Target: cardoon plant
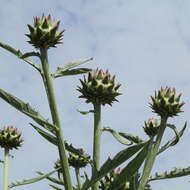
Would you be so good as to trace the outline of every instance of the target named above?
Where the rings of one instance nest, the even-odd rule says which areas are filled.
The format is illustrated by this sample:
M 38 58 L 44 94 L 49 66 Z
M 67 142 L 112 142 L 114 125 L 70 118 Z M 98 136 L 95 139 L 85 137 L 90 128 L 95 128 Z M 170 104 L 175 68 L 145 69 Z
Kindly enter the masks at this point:
M 91 58 L 85 59 L 68 63 L 62 67 L 58 67 L 56 71 L 51 71 L 49 67 L 48 54 L 48 50 L 53 47 L 57 47 L 58 44 L 62 44 L 64 30 L 59 30 L 60 21 L 54 21 L 51 16 L 34 17 L 34 23 L 28 25 L 29 33 L 25 35 L 29 38 L 28 43 L 34 47 L 35 51 L 23 53 L 7 44 L 0 42 L 0 47 L 8 51 L 30 65 L 40 74 L 44 87 L 46 93 L 52 120 L 50 121 L 45 118 L 28 103 L 0 88 L 0 97 L 19 111 L 33 119 L 34 123 L 29 123 L 41 136 L 45 140 L 55 145 L 58 150 L 58 154 L 55 158 L 56 161 L 53 170 L 46 173 L 37 170 L 37 176 L 33 178 L 9 183 L 8 179 L 9 159 L 9 151 L 14 148 L 18 148 L 22 142 L 21 133 L 14 127 L 6 127 L 0 130 L 0 147 L 4 149 L 4 160 L 1 160 L 4 166 L 3 173 L 3 190 L 7 190 L 17 186 L 35 183 L 41 180 L 46 179 L 51 182 L 50 187 L 56 190 L 151 190 L 150 183 L 155 180 L 159 180 L 186 176 L 190 174 L 190 167 L 183 168 L 179 168 L 159 174 L 152 175 L 151 172 L 157 156 L 178 143 L 183 134 L 186 127 L 186 123 L 180 132 L 174 124 L 168 123 L 168 119 L 179 115 L 182 111 L 184 103 L 181 99 L 181 94 L 178 94 L 174 88 L 165 87 L 155 92 L 155 96 L 151 96 L 150 109 L 157 114 L 159 118 L 151 118 L 144 122 L 144 131 L 147 135 L 147 139 L 142 139 L 138 136 L 118 131 L 108 127 L 103 127 L 101 120 L 101 111 L 102 107 L 108 105 L 112 106 L 114 102 L 118 102 L 118 96 L 121 95 L 120 88 L 121 84 L 116 82 L 115 75 L 112 76 L 108 71 L 104 71 L 100 69 L 93 70 L 88 68 L 75 68 L 93 59 Z M 76 147 L 66 141 L 67 137 L 64 136 L 64 127 L 61 123 L 54 86 L 54 81 L 60 77 L 71 76 L 88 73 L 81 80 L 76 90 L 80 93 L 79 98 L 85 99 L 86 103 L 92 104 L 93 109 L 85 112 L 79 111 L 83 115 L 90 113 L 94 114 L 93 129 L 93 142 L 92 146 L 93 156 L 88 155 L 84 149 Z M 109 132 L 117 142 L 122 144 L 125 148 L 117 153 L 113 158 L 109 158 L 103 163 L 100 162 L 101 154 L 101 134 L 104 132 Z M 176 135 L 161 147 L 162 140 L 167 129 L 172 129 Z M 36 64 L 31 58 L 34 56 L 40 59 L 40 65 Z M 73 168 L 76 176 L 76 185 L 70 172 Z M 51 177 L 57 172 L 57 177 Z M 90 172 L 85 170 L 90 167 Z

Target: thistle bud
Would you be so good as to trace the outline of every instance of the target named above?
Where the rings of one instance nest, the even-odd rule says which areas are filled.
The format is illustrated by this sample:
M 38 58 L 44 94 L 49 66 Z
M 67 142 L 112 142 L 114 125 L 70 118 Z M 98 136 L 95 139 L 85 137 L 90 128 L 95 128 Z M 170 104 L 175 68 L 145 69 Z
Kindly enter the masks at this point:
M 181 94 L 177 95 L 176 92 L 175 88 L 170 88 L 166 87 L 165 89 L 161 88 L 158 92 L 155 92 L 155 97 L 151 96 L 152 102 L 151 104 L 150 102 L 150 107 L 152 108 L 153 112 L 157 113 L 159 116 L 166 117 L 171 117 L 179 115 L 177 114 L 184 111 L 181 110 L 181 107 L 186 103 L 180 101 Z
M 115 98 L 119 95 L 121 95 L 122 94 L 118 92 L 118 88 L 122 85 L 115 83 L 115 76 L 111 77 L 107 70 L 105 73 L 103 70 L 99 69 L 98 69 L 94 71 L 89 73 L 87 80 L 84 76 L 84 80 L 80 80 L 82 87 L 78 87 L 77 91 L 78 90 L 82 95 L 78 97 L 80 98 L 84 98 L 86 99 L 86 103 L 94 103 L 98 102 L 102 104 L 103 105 L 107 104 L 112 105 L 112 103 L 115 101 L 119 101 Z
M 43 48 L 56 47 L 56 45 L 62 43 L 61 41 L 63 36 L 63 33 L 64 31 L 59 32 L 58 30 L 60 22 L 61 21 L 55 22 L 52 20 L 50 15 L 46 17 L 44 15 L 41 17 L 35 17 L 34 20 L 34 25 L 29 25 L 28 23 L 28 29 L 29 27 L 30 34 L 26 34 L 26 36 L 30 39 L 28 42 L 38 49 L 39 48 Z
M 152 118 L 150 119 L 146 122 L 143 123 L 145 123 L 144 130 L 147 135 L 151 137 L 157 135 L 159 128 L 159 127 L 157 119 Z
M 90 156 L 86 155 L 80 155 L 72 153 L 69 153 L 69 156 L 68 161 L 71 167 L 72 166 L 74 168 L 82 168 L 86 166 L 90 161 Z
M 20 148 L 22 141 L 23 143 L 23 139 L 21 137 L 21 133 L 17 130 L 18 129 L 12 126 L 7 126 L 9 127 L 4 127 L 4 129 L 1 129 L 0 132 L 0 145 L 1 147 L 6 149 L 10 149 L 10 150 L 14 148 L 17 149 L 18 149 L 19 146 Z

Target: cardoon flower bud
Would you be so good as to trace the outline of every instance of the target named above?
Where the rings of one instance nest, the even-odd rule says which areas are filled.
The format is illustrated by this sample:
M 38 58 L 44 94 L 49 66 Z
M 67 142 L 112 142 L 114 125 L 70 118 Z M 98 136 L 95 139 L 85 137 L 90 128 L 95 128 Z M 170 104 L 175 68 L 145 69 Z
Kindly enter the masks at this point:
M 151 104 L 150 102 L 150 107 L 152 108 L 153 112 L 157 113 L 160 116 L 167 117 L 171 117 L 179 115 L 177 114 L 181 112 L 182 112 L 181 107 L 186 103 L 180 101 L 181 94 L 177 95 L 176 92 L 175 88 L 170 88 L 166 87 L 165 89 L 161 88 L 162 89 L 157 92 L 155 92 L 155 97 L 151 96 L 152 102 Z
M 82 168 L 86 166 L 90 161 L 90 156 L 86 155 L 82 156 L 84 155 L 78 155 L 73 153 L 69 153 L 69 156 L 68 161 L 71 167 L 72 166 L 74 168 Z
M 19 146 L 20 148 L 22 141 L 23 143 L 23 139 L 21 137 L 21 133 L 17 130 L 18 129 L 12 126 L 7 126 L 9 127 L 4 127 L 4 129 L 1 129 L 0 132 L 0 145 L 1 147 L 6 149 L 10 149 L 10 150 L 14 148 L 17 149 L 18 149 Z
M 29 25 L 28 23 L 28 27 L 30 31 L 30 34 L 26 34 L 27 37 L 29 37 L 30 41 L 27 41 L 31 44 L 36 48 L 43 48 L 56 47 L 56 45 L 62 43 L 61 41 L 63 36 L 63 33 L 64 31 L 59 32 L 58 30 L 60 22 L 61 21 L 56 22 L 52 21 L 51 17 L 50 15 L 46 17 L 44 15 L 41 17 L 35 17 L 34 20 L 34 25 Z
M 86 103 L 93 103 L 98 102 L 102 104 L 103 105 L 107 104 L 112 105 L 112 103 L 115 101 L 119 101 L 115 98 L 119 95 L 121 95 L 122 94 L 117 91 L 121 85 L 115 83 L 115 76 L 111 77 L 107 70 L 105 73 L 104 71 L 100 69 L 96 69 L 95 71 L 89 73 L 88 75 L 88 79 L 87 80 L 84 76 L 84 80 L 80 80 L 82 87 L 78 87 L 77 91 L 78 90 L 82 95 L 78 97 L 80 98 L 84 98 L 86 99 Z
M 157 119 L 152 118 L 150 119 L 146 122 L 144 122 L 145 126 L 144 125 L 144 130 L 147 135 L 151 137 L 157 135 L 159 128 L 158 122 Z

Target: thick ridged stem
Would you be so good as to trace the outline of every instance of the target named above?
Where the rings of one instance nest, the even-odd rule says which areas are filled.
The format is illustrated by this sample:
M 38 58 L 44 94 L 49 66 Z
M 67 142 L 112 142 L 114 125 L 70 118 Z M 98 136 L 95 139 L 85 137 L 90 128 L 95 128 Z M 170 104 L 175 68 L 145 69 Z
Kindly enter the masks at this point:
M 92 169 L 92 175 L 94 175 L 97 169 L 98 171 L 100 167 L 100 148 L 101 132 L 102 132 L 101 129 L 101 104 L 98 102 L 97 102 L 93 104 L 94 106 L 94 129 L 93 146 L 93 159 L 94 167 L 96 168 Z M 92 190 L 96 190 L 100 189 L 98 187 L 99 183 L 97 181 L 97 184 L 96 182 L 92 188 Z
M 69 168 L 68 160 L 65 147 L 63 134 L 61 129 L 61 125 L 58 113 L 57 105 L 55 95 L 51 74 L 49 70 L 49 66 L 47 53 L 47 49 L 45 48 L 41 48 L 40 50 L 41 56 L 41 60 L 44 77 L 45 86 L 49 104 L 50 109 L 52 117 L 53 122 L 56 127 L 57 127 L 56 134 L 58 141 L 58 147 L 61 165 L 62 168 L 64 181 L 66 190 L 71 190 L 73 189 L 72 186 L 71 178 Z
M 80 173 L 80 169 L 79 168 L 75 168 L 75 173 L 77 181 L 78 189 L 79 190 L 81 189 L 81 184 Z
M 167 121 L 167 117 L 162 117 L 164 118 L 161 118 L 160 128 L 158 134 L 156 138 L 155 144 L 151 146 L 151 148 L 147 156 L 147 157 L 144 167 L 143 172 L 138 189 L 139 190 L 144 190 L 149 178 L 153 165 L 157 155 L 157 153 L 159 149 L 162 138 L 166 127 Z
M 4 151 L 4 160 L 3 164 L 4 162 L 3 175 L 3 190 L 9 190 L 9 185 L 8 187 L 9 183 L 9 149 L 5 148 Z

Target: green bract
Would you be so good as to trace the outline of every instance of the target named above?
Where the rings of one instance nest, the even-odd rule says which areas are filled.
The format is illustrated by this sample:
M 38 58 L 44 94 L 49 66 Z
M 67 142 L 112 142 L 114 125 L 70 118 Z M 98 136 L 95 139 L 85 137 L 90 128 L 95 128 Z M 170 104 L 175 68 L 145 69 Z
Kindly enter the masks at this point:
M 43 48 L 56 47 L 56 45 L 62 43 L 61 41 L 63 36 L 63 32 L 65 31 L 58 32 L 58 28 L 60 23 L 60 21 L 56 22 L 53 22 L 50 15 L 47 17 L 44 16 L 44 15 L 41 17 L 35 17 L 34 20 L 34 25 L 29 25 L 28 23 L 28 27 L 30 31 L 30 34 L 26 34 L 26 36 L 30 38 L 30 41 L 27 41 L 31 44 L 36 48 Z
M 100 179 L 100 184 L 99 188 L 102 190 L 107 190 L 111 187 L 110 186 L 114 181 L 116 177 L 120 174 L 121 170 L 122 169 L 118 168 L 112 171 L 108 174 L 101 180 Z M 119 188 L 116 190 L 129 190 L 130 188 L 130 184 L 131 183 L 127 182 L 124 184 Z
M 146 122 L 143 123 L 145 124 L 144 129 L 145 133 L 149 136 L 153 136 L 157 135 L 159 127 L 157 119 L 152 118 L 150 119 Z
M 22 133 L 18 132 L 17 128 L 16 128 L 12 126 L 7 126 L 9 127 L 5 127 L 5 128 L 0 130 L 0 145 L 2 148 L 11 149 L 15 148 L 16 149 L 21 146 L 21 144 L 23 141 L 22 137 L 21 139 L 21 134 Z
M 155 92 L 155 97 L 151 96 L 152 102 L 151 104 L 150 102 L 150 107 L 152 108 L 153 112 L 154 112 L 161 116 L 166 117 L 171 117 L 179 115 L 177 114 L 181 112 L 182 112 L 181 107 L 186 103 L 180 101 L 181 94 L 177 95 L 176 92 L 175 88 L 170 88 L 166 87 L 165 89 L 161 88 L 158 92 Z
M 112 103 L 115 101 L 119 101 L 115 98 L 119 95 L 121 95 L 121 93 L 117 92 L 118 88 L 122 85 L 115 83 L 115 76 L 111 77 L 107 70 L 105 73 L 103 70 L 99 69 L 98 69 L 94 71 L 89 73 L 88 75 L 88 79 L 87 80 L 84 76 L 84 80 L 80 80 L 82 87 L 78 87 L 77 91 L 78 90 L 82 95 L 78 97 L 81 98 L 85 98 L 87 103 L 94 103 L 98 102 L 103 105 L 107 104 L 112 105 Z

